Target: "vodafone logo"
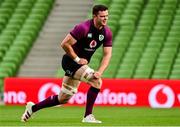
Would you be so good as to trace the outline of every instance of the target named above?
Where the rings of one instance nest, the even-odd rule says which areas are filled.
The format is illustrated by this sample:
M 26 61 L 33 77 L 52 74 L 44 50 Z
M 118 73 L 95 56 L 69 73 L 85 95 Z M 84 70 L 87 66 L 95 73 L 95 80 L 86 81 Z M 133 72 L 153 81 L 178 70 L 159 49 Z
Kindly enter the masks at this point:
M 150 106 L 154 108 L 170 108 L 174 105 L 175 99 L 175 95 L 172 89 L 168 86 L 163 84 L 160 84 L 152 88 L 149 94 L 148 98 Z
M 60 86 L 54 83 L 48 83 L 44 84 L 39 90 L 38 95 L 38 101 L 41 101 L 45 99 L 49 96 L 53 94 L 59 94 L 60 90 Z

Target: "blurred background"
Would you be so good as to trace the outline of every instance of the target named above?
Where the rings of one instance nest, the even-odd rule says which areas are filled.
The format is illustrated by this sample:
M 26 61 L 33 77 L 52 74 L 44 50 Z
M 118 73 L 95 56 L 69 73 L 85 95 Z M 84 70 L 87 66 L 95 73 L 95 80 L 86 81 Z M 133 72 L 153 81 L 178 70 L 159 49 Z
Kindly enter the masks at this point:
M 15 0 L 0 0 L 0 89 L 1 99 L 3 95 L 4 78 L 8 77 L 56 77 L 60 78 L 63 77 L 64 73 L 61 67 L 61 59 L 64 52 L 59 45 L 62 40 L 65 36 L 72 29 L 74 25 L 87 19 L 92 17 L 91 12 L 92 6 L 96 4 L 103 4 L 109 6 L 109 19 L 108 24 L 113 33 L 113 51 L 111 63 L 110 65 L 103 75 L 104 78 L 143 79 L 180 79 L 180 52 L 179 48 L 180 36 L 180 0 L 93 0 Z M 100 61 L 102 51 L 100 47 L 93 57 L 90 66 L 95 69 Z

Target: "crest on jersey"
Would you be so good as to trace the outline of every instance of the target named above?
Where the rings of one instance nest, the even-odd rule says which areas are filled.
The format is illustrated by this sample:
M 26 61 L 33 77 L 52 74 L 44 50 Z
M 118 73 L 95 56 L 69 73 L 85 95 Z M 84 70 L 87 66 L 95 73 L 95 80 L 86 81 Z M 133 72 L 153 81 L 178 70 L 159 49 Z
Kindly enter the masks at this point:
M 91 41 L 89 46 L 91 47 L 89 48 L 93 48 L 96 47 L 97 43 L 95 40 L 93 40 Z
M 104 39 L 104 35 L 100 34 L 99 37 L 99 41 L 102 41 Z

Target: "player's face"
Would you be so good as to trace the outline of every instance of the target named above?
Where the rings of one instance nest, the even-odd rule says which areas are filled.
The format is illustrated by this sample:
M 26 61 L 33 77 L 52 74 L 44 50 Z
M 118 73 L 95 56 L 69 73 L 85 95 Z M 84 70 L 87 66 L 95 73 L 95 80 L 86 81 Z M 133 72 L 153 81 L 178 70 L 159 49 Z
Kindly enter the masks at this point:
M 99 11 L 98 15 L 96 17 L 97 21 L 96 19 L 98 25 L 101 26 L 105 26 L 107 24 L 108 16 L 108 10 L 104 11 Z

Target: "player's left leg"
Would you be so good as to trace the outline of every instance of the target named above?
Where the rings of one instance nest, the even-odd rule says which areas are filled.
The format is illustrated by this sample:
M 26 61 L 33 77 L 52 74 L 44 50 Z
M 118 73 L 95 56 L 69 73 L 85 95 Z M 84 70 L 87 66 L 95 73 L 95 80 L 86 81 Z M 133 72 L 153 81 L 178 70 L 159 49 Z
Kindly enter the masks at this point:
M 92 113 L 93 107 L 96 99 L 101 87 L 102 83 L 102 82 L 101 78 L 98 78 L 98 79 L 94 77 L 94 70 L 89 67 L 90 66 L 85 65 L 83 66 L 79 69 L 76 72 L 74 76 L 75 79 L 80 79 L 78 80 L 84 81 L 91 85 L 91 86 L 88 91 L 87 93 L 87 97 L 86 108 L 85 114 L 83 119 L 82 122 L 95 123 L 101 123 L 101 121 L 95 119 L 94 115 Z

